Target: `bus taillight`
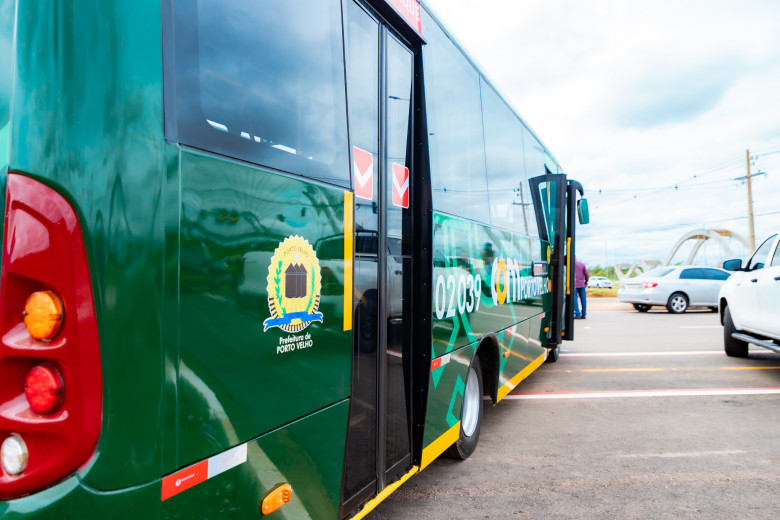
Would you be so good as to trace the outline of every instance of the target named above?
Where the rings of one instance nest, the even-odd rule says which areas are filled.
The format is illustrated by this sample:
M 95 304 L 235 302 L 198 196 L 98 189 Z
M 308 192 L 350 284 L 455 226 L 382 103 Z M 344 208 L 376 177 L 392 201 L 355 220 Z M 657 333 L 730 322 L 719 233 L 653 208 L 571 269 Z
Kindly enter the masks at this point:
M 89 460 L 95 451 L 102 422 L 102 372 L 91 280 L 83 235 L 75 210 L 59 193 L 42 183 L 16 173 L 8 173 L 0 286 L 0 463 L 0 500 L 16 498 L 54 484 L 77 471 Z
M 27 300 L 23 314 L 25 327 L 30 335 L 34 338 L 40 340 L 49 340 L 54 338 L 61 328 L 63 317 L 62 306 L 58 297 L 50 291 L 39 291 L 32 294 Z
M 46 363 L 47 364 L 37 365 L 30 370 L 25 381 L 25 395 L 31 410 L 39 414 L 50 414 L 56 412 L 62 402 L 63 390 L 62 378 L 56 368 Z

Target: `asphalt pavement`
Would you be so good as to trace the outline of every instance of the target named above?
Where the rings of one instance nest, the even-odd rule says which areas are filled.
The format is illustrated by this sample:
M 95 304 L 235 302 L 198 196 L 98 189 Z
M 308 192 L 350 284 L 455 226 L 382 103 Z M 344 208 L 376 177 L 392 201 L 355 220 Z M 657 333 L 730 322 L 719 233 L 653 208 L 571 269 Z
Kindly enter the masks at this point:
M 499 405 L 485 409 L 478 448 L 471 458 L 461 462 L 441 458 L 402 486 L 367 517 L 372 520 L 438 519 L 687 519 L 780 519 L 780 356 L 756 347 L 745 360 L 724 355 L 718 314 L 702 308 L 674 316 L 661 307 L 642 314 L 612 299 L 590 299 L 588 319 L 575 321 L 575 341 L 564 343 L 564 351 L 558 362 L 544 364 Z

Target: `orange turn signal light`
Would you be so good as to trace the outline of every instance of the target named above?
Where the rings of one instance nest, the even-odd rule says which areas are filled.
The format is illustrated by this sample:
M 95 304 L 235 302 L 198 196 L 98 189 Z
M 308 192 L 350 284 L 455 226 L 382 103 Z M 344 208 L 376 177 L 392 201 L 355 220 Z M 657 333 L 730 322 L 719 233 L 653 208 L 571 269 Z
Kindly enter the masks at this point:
M 62 304 L 58 296 L 54 293 L 50 291 L 39 291 L 34 293 L 27 299 L 23 313 L 25 326 L 29 334 L 34 338 L 38 340 L 49 340 L 55 337 L 60 331 L 63 321 L 63 313 Z
M 273 488 L 264 498 L 261 504 L 260 510 L 263 515 L 267 515 L 272 513 L 284 505 L 290 502 L 292 493 L 292 489 L 290 483 L 282 483 Z

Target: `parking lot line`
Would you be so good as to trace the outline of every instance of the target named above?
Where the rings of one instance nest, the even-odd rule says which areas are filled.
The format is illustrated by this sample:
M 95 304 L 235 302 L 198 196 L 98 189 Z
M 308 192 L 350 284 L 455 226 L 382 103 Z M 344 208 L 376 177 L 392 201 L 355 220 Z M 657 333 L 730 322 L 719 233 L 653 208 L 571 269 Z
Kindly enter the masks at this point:
M 580 372 L 596 373 L 605 372 L 653 372 L 664 371 L 664 368 L 617 368 L 615 369 L 584 369 Z
M 780 370 L 780 366 L 749 366 L 747 367 L 721 367 L 722 370 Z
M 720 325 L 706 325 L 702 326 L 680 326 L 681 329 L 720 329 L 723 327 Z
M 714 351 L 680 351 L 658 352 L 628 352 L 584 353 L 562 353 L 560 357 L 625 357 L 678 356 L 716 355 L 725 355 L 724 350 L 718 350 Z
M 780 388 L 772 387 L 768 388 L 733 388 L 711 389 L 690 389 L 656 390 L 608 391 L 574 392 L 524 393 L 506 395 L 504 399 L 523 400 L 562 399 L 590 399 L 652 397 L 669 397 L 716 396 L 751 395 L 765 395 L 780 394 Z

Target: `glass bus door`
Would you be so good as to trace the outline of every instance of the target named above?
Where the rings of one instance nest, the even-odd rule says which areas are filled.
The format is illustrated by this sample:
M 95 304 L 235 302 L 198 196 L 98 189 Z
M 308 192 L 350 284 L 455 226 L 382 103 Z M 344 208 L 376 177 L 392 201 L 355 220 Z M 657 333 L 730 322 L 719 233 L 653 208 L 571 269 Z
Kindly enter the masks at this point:
M 565 174 L 548 174 L 529 179 L 539 235 L 542 241 L 548 243 L 547 250 L 543 255 L 549 262 L 549 273 L 551 284 L 551 316 L 548 346 L 551 350 L 549 360 L 555 361 L 559 352 L 558 346 L 562 340 L 566 320 L 565 312 L 568 295 L 572 297 L 570 283 L 567 283 L 567 250 L 568 234 L 565 227 L 566 217 L 567 180 Z
M 355 2 L 349 2 L 346 13 L 348 109 L 353 160 L 353 187 L 355 194 L 355 225 L 353 355 L 351 405 L 347 441 L 342 512 L 347 514 L 407 471 L 410 466 L 409 381 L 411 341 L 409 307 L 411 288 L 411 233 L 410 188 L 412 157 L 411 123 L 413 54 L 381 19 Z

